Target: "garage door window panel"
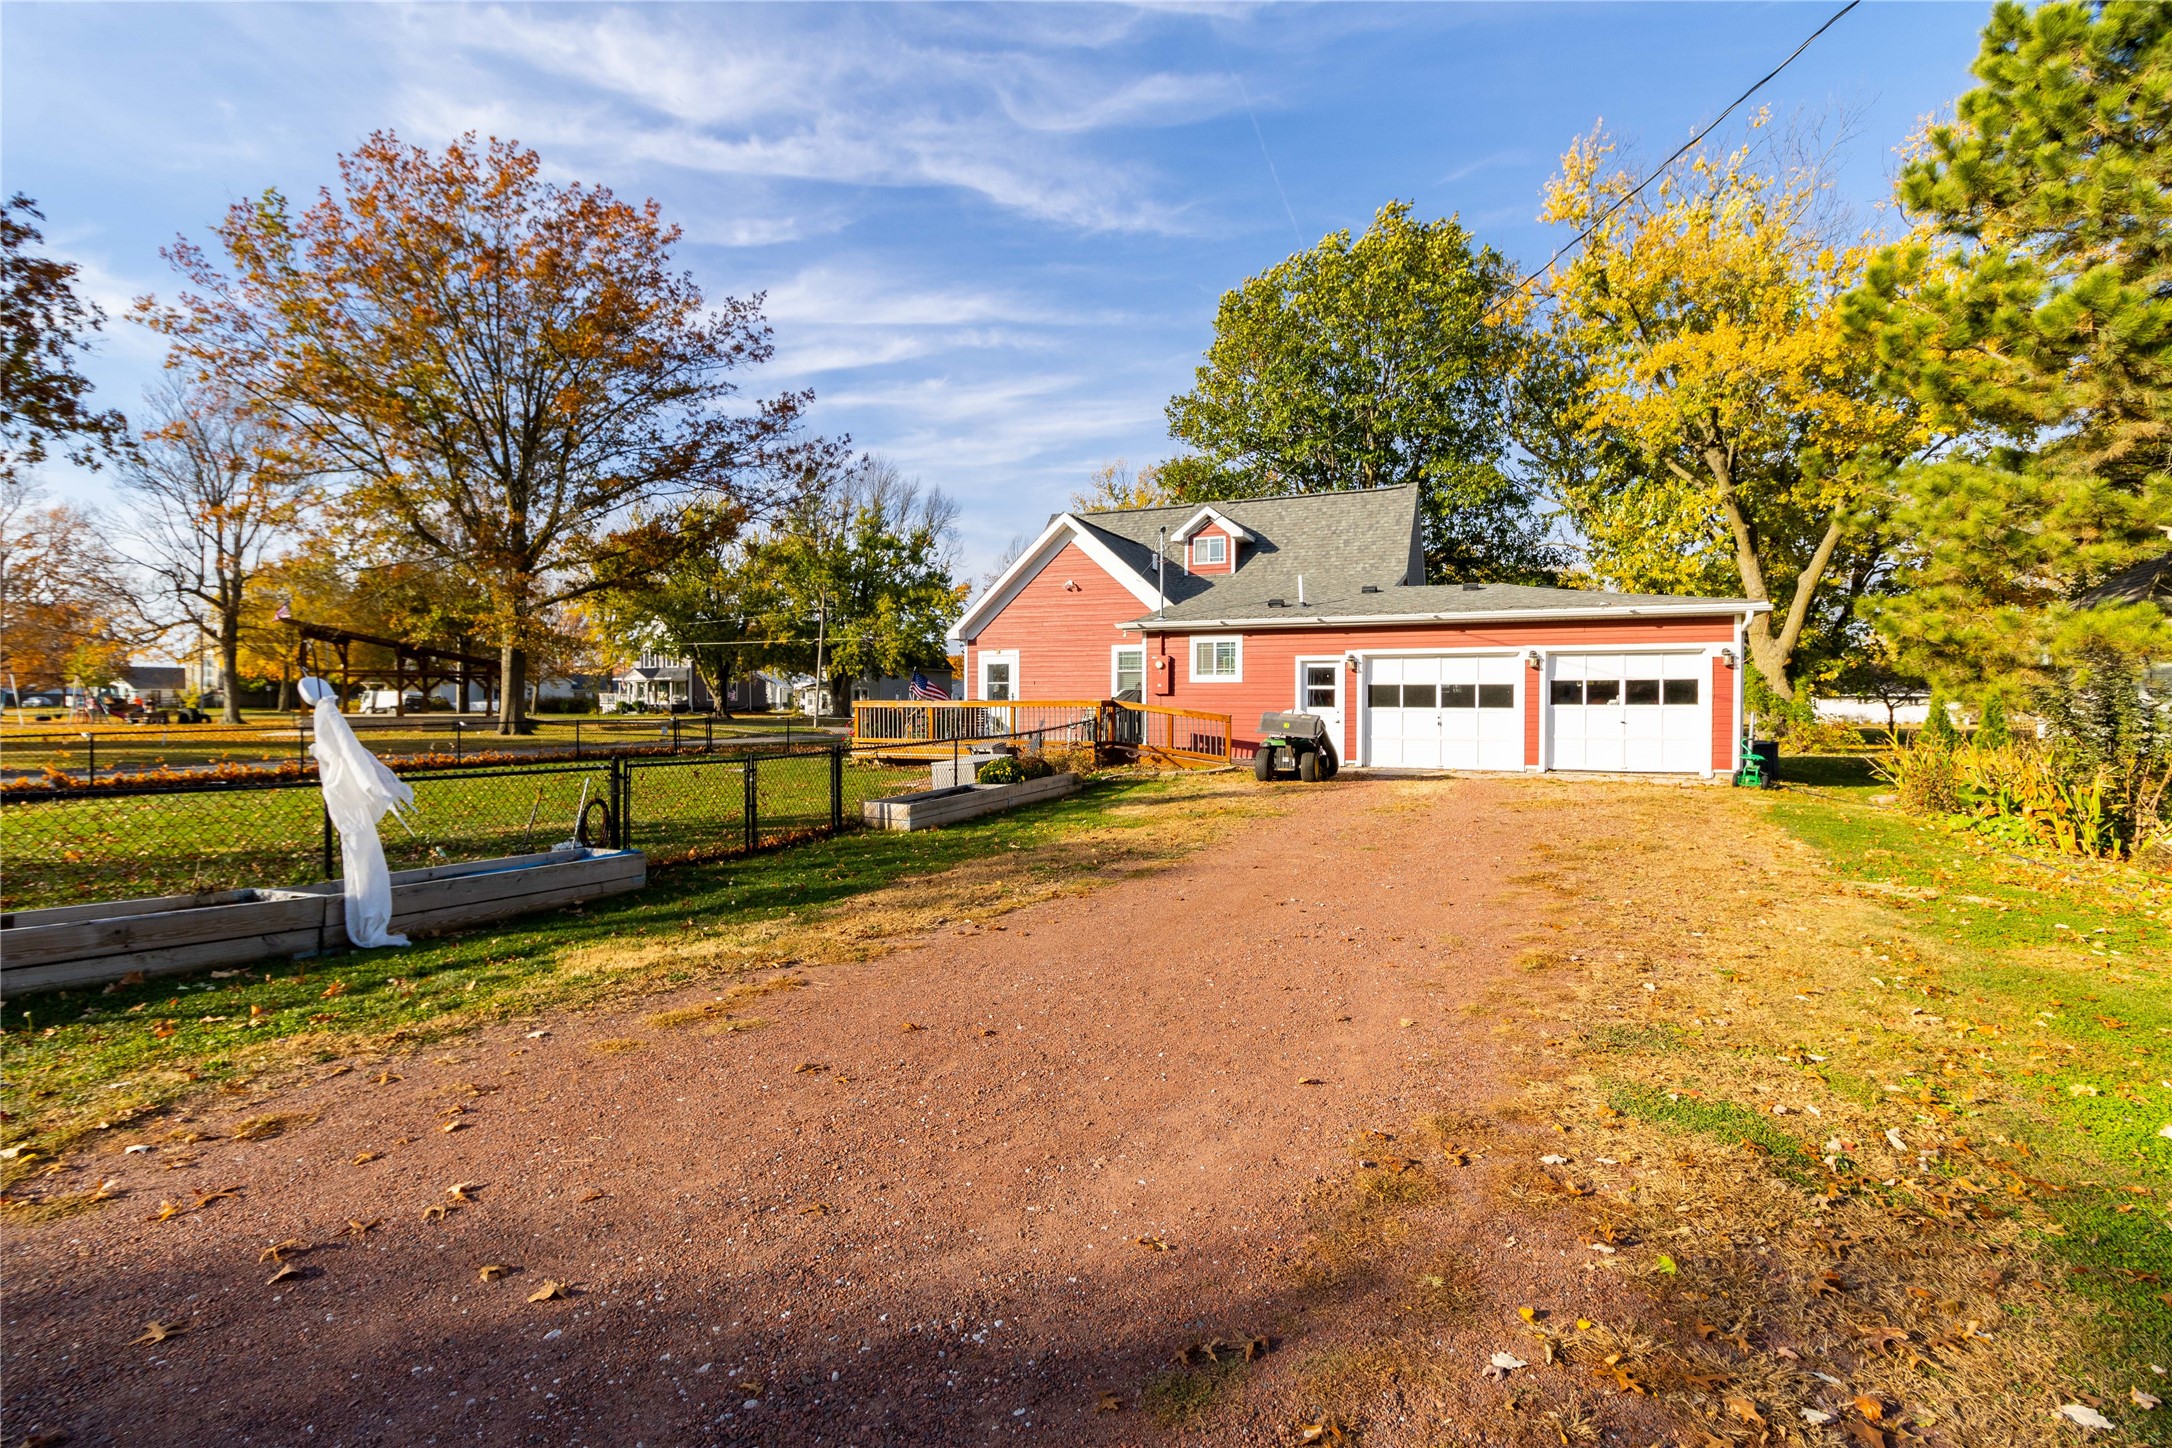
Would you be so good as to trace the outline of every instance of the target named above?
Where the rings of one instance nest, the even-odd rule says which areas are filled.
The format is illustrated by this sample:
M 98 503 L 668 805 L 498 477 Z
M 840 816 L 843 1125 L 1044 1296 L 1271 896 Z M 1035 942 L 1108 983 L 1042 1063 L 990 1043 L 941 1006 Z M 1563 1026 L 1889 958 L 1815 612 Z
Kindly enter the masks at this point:
M 1584 701 L 1586 705 L 1614 705 L 1620 698 L 1620 681 L 1616 679 L 1591 679 L 1585 685 L 1585 697 Z
M 1664 682 L 1664 704 L 1671 706 L 1693 706 L 1699 703 L 1699 681 L 1694 678 L 1670 678 Z
M 1484 709 L 1510 709 L 1515 707 L 1515 685 L 1502 683 L 1486 683 L 1477 686 L 1477 707 Z
M 1625 703 L 1632 706 L 1657 705 L 1661 703 L 1661 680 L 1654 678 L 1650 679 L 1632 678 L 1625 682 Z

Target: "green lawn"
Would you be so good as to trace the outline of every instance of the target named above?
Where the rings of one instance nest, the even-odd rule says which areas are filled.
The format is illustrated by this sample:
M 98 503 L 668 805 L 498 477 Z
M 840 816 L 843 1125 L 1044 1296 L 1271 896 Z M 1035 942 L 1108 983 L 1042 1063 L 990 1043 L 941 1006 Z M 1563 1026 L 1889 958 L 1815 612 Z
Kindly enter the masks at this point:
M 1891 809 L 1791 792 L 1773 798 L 1773 814 L 1794 836 L 1815 848 L 1839 875 L 1879 894 L 1907 920 L 1911 938 L 1890 950 L 1884 978 L 1923 991 L 1967 1069 L 1959 1078 L 1927 1062 L 1896 1058 L 1891 1068 L 1906 1090 L 1965 1102 L 1986 1130 L 2027 1144 L 2038 1175 L 2055 1185 L 2044 1201 L 2066 1233 L 2050 1244 L 2069 1267 L 2071 1287 L 2095 1301 L 2132 1360 L 2172 1362 L 2172 1138 L 2172 956 L 2172 879 L 2100 863 L 2016 854 Z
M 234 978 L 182 977 L 125 987 L 35 995 L 10 1001 L 0 1031 L 7 1062 L 0 1136 L 50 1157 L 104 1124 L 136 1122 L 171 1102 L 239 1078 L 270 1077 L 338 1057 L 405 1048 L 489 1022 L 778 965 L 871 954 L 930 927 L 939 916 L 993 912 L 1176 855 L 1226 830 L 1229 815 L 1261 809 L 1246 781 L 1227 776 L 1105 779 L 1068 799 L 943 830 L 909 834 L 855 831 L 775 851 L 659 872 L 644 892 L 395 949 L 346 952 L 243 972 Z M 7 1172 L 18 1181 L 37 1163 L 18 1157 Z
M 323 814 L 314 782 L 242 791 L 10 800 L 0 807 L 0 853 L 7 861 L 0 900 L 9 909 L 246 886 L 293 886 L 325 878 Z M 409 776 L 417 801 L 406 825 L 387 819 L 380 830 L 393 869 L 408 868 L 542 849 L 570 837 L 585 785 L 592 799 L 606 794 L 608 769 L 600 763 L 487 774 L 417 772 Z M 659 861 L 733 851 L 745 840 L 742 764 L 731 757 L 684 756 L 645 763 L 634 770 L 631 843 Z M 824 826 L 828 818 L 828 756 L 818 754 L 760 761 L 756 767 L 762 837 L 766 843 Z M 926 773 L 848 761 L 845 768 L 844 813 L 856 818 L 861 801 L 912 788 Z

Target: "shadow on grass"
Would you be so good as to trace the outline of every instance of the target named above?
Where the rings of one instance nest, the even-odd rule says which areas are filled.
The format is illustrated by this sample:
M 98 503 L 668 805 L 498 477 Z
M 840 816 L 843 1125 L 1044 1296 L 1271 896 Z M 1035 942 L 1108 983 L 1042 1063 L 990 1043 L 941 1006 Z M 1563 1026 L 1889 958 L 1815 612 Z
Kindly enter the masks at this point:
M 1885 782 L 1878 774 L 1872 757 L 1867 755 L 1784 755 L 1780 757 L 1777 775 L 1779 782 L 1828 789 L 1869 790 L 1887 787 Z

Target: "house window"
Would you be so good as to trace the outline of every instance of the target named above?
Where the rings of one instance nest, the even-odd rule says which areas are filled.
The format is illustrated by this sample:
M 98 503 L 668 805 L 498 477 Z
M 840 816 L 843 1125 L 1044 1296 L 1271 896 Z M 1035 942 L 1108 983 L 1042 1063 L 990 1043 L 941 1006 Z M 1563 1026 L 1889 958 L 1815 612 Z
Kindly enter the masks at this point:
M 1196 681 L 1231 682 L 1241 681 L 1241 640 L 1233 637 L 1195 639 L 1192 657 L 1192 678 Z
M 1118 697 L 1143 694 L 1145 653 L 1142 647 L 1120 647 L 1112 650 L 1112 694 Z
M 1013 651 L 991 651 L 981 655 L 980 663 L 981 685 L 980 698 L 986 701 L 1007 701 L 1016 699 L 1019 674 L 1018 652 Z
M 1227 562 L 1228 538 L 1218 534 L 1197 537 L 1193 542 L 1194 566 L 1222 565 Z

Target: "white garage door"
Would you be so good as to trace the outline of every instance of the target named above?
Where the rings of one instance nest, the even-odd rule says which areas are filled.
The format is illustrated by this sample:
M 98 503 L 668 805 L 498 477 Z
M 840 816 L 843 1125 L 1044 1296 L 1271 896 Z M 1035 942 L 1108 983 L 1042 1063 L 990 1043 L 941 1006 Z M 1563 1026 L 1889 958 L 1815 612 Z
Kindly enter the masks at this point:
M 1423 656 L 1378 658 L 1371 662 L 1367 696 L 1367 759 L 1372 765 L 1393 768 L 1520 770 L 1524 762 L 1519 691 L 1523 669 L 1517 657 Z
M 1710 768 L 1709 664 L 1700 653 L 1568 654 L 1554 656 L 1548 711 L 1553 768 L 1567 770 L 1697 773 Z

